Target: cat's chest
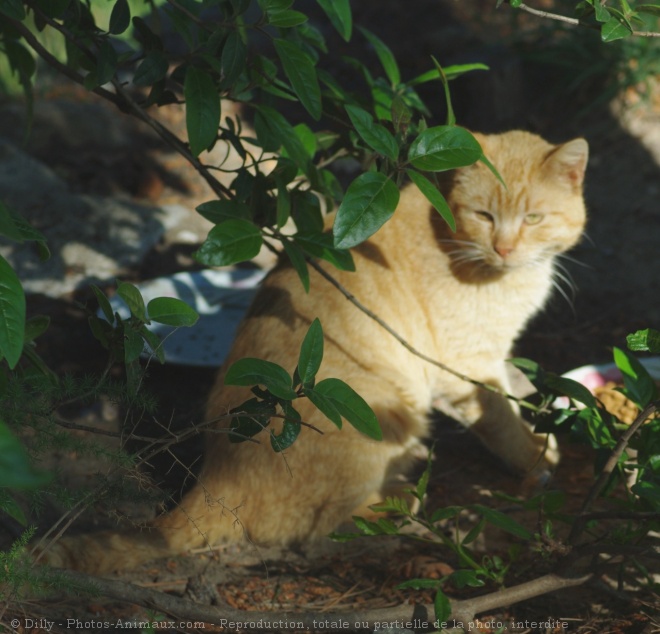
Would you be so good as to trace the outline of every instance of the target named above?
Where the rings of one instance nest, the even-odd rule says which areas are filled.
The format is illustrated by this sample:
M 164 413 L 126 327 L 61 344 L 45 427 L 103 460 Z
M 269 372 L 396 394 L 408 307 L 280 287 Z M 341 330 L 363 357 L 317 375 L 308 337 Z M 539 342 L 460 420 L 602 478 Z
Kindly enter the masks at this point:
M 436 349 L 452 350 L 456 354 L 482 348 L 507 351 L 528 320 L 543 307 L 552 286 L 551 266 L 544 270 L 518 271 L 496 282 L 477 284 L 466 284 L 451 278 L 445 280 L 429 293 L 428 311 Z

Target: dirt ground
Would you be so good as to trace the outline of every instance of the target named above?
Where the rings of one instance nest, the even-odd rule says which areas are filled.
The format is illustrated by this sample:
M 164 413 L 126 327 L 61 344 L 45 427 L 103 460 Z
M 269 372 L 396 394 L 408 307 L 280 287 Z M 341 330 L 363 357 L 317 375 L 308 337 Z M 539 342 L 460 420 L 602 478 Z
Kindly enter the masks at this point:
M 485 60 L 493 71 L 456 80 L 453 93 L 459 123 L 486 132 L 518 127 L 540 133 L 553 142 L 584 135 L 591 149 L 585 192 L 590 216 L 587 237 L 564 264 L 576 288 L 569 301 L 558 293 L 518 343 L 516 354 L 537 360 L 547 369 L 559 372 L 590 363 L 609 361 L 612 346 L 625 347 L 625 335 L 638 329 L 660 326 L 660 99 L 638 100 L 634 90 L 625 94 L 613 105 L 605 104 L 577 115 L 599 95 L 587 92 L 565 93 L 565 78 L 547 66 L 539 65 L 506 41 L 509 19 L 504 13 L 486 17 L 486 3 L 418 0 L 414 3 L 362 1 L 355 9 L 355 21 L 369 27 L 393 48 L 406 78 L 428 69 L 431 53 L 445 64 Z M 151 565 L 119 578 L 217 607 L 278 612 L 297 610 L 318 613 L 320 618 L 335 611 L 381 609 L 408 601 L 431 603 L 431 593 L 396 589 L 405 580 L 419 576 L 442 577 L 455 563 L 444 548 L 395 538 L 380 538 L 339 545 L 331 542 L 316 552 L 274 552 L 247 546 L 197 553 Z M 195 223 L 193 207 L 212 198 L 198 176 L 181 159 L 165 150 L 144 130 L 104 104 L 88 109 L 90 98 L 81 91 L 60 83 L 42 89 L 40 100 L 55 107 L 66 102 L 69 116 L 23 149 L 55 170 L 75 192 L 111 197 L 122 196 L 158 205 L 174 203 L 191 211 L 183 223 Z M 512 628 L 510 632 L 660 632 L 650 615 L 660 604 L 651 592 L 631 601 L 615 591 L 589 587 L 532 600 L 482 616 L 482 621 L 558 619 L 567 629 Z M 497 461 L 460 429 L 446 423 L 438 433 L 429 504 L 446 505 L 492 500 L 492 491 L 521 494 L 521 482 L 503 471 Z M 53 322 L 38 351 L 57 373 L 99 372 L 104 362 L 103 352 L 85 328 L 86 316 L 78 304 L 92 299 L 84 283 L 78 290 L 56 298 L 40 294 L 28 296 L 28 314 L 49 314 Z M 182 427 L 198 419 L 214 373 L 211 369 L 150 365 L 146 386 L 160 397 L 157 419 Z M 29 627 L 25 619 L 80 620 L 79 631 L 94 631 L 84 622 L 154 618 L 150 611 L 122 602 L 84 596 L 41 600 L 11 607 L 5 615 L 22 619 L 18 632 L 42 632 L 45 627 Z M 140 261 L 123 269 L 122 278 L 138 281 L 197 267 L 190 255 L 195 246 L 175 232 L 168 232 Z M 580 502 L 591 480 L 590 454 L 584 449 L 563 443 L 563 459 L 551 486 L 565 492 L 574 506 Z M 85 410 L 66 413 L 82 424 L 112 424 L 122 414 L 105 402 Z M 166 456 L 152 464 L 152 476 L 168 490 L 177 490 L 185 473 Z M 95 465 L 72 453 L 54 457 L 69 483 L 93 473 Z M 71 141 L 81 111 L 100 118 L 83 144 Z M 478 546 L 485 551 L 506 553 L 514 542 L 494 531 Z M 174 449 L 177 460 L 192 465 L 201 448 L 198 438 Z M 110 522 L 98 508 L 81 519 L 75 530 L 84 530 Z M 104 139 L 108 123 L 134 141 L 115 148 Z M 1 120 L 0 137 L 16 141 L 16 128 Z M 438 86 L 423 95 L 433 108 L 442 101 Z M 516 512 L 516 518 L 535 530 L 536 515 Z M 516 565 L 522 580 L 541 572 Z M 7 520 L 4 544 L 19 530 Z M 175 128 L 181 129 L 181 114 L 166 115 Z M 357 43 L 358 55 L 370 55 L 365 45 Z M 223 631 L 208 625 L 203 631 Z M 56 625 L 52 631 L 72 629 Z

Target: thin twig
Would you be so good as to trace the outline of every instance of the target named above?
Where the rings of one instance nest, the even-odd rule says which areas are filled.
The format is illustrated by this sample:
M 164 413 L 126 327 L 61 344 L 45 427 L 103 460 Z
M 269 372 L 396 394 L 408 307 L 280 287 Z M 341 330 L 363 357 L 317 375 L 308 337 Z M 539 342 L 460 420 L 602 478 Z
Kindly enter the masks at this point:
M 41 45 L 39 41 L 25 25 L 18 21 L 4 15 L 2 20 L 7 20 L 11 25 L 40 57 L 50 66 L 63 75 L 67 77 L 80 85 L 84 85 L 84 77 L 69 67 L 62 63 Z M 91 89 L 93 92 L 114 104 L 120 109 L 122 109 L 122 104 L 120 99 L 113 93 L 101 87 Z
M 582 26 L 590 28 L 600 28 L 596 25 L 592 25 L 578 19 L 533 8 L 521 2 L 516 8 L 518 8 L 526 12 L 541 18 L 550 19 L 563 22 L 575 26 Z M 644 37 L 652 37 L 650 38 L 660 37 L 660 32 L 646 31 L 638 31 L 632 30 L 630 34 L 631 36 Z
M 188 146 L 168 129 L 153 118 L 140 106 L 134 100 L 118 80 L 114 79 L 110 81 L 115 89 L 116 94 L 100 87 L 92 89 L 93 92 L 106 99 L 115 105 L 123 112 L 132 114 L 141 120 L 154 130 L 167 144 L 178 152 L 191 164 L 219 198 L 224 198 L 230 195 L 231 191 L 216 179 L 212 175 L 200 161 L 189 150 Z M 44 48 L 33 34 L 21 23 L 12 19 L 11 22 L 40 57 L 59 72 L 81 85 L 85 86 L 85 78 L 77 72 L 61 63 Z M 32 10 L 52 28 L 57 31 L 67 40 L 77 45 L 82 50 L 94 61 L 93 54 L 76 41 L 64 27 L 41 12 L 38 7 L 28 4 Z
M 586 519 L 587 513 L 598 496 L 599 496 L 617 465 L 622 454 L 631 438 L 644 423 L 658 408 L 658 402 L 652 402 L 641 411 L 635 420 L 621 436 L 594 484 L 586 497 L 578 514 L 575 519 L 570 532 L 568 540 L 569 544 L 575 544 L 582 532 Z
M 536 412 L 546 411 L 531 403 L 506 392 L 492 385 L 481 382 L 457 371 L 443 363 L 421 352 L 414 347 L 386 322 L 363 304 L 337 280 L 320 266 L 315 260 L 308 258 L 307 262 L 325 279 L 341 292 L 344 297 L 398 341 L 401 345 L 414 355 L 428 363 L 441 369 L 464 381 L 483 389 L 500 395 L 519 404 L 524 407 Z
M 305 629 L 321 632 L 336 631 L 338 622 L 344 622 L 349 629 L 371 629 L 384 622 L 415 623 L 415 628 L 424 630 L 432 627 L 435 620 L 433 606 L 404 604 L 389 608 L 380 608 L 361 611 L 348 610 L 324 612 L 322 618 L 318 612 L 296 611 L 248 611 L 233 609 L 227 606 L 219 607 L 201 605 L 149 588 L 119 581 L 94 577 L 76 572 L 67 571 L 62 573 L 81 586 L 96 590 L 104 596 L 161 611 L 173 617 L 224 626 L 229 629 L 251 629 L 248 624 L 268 622 L 270 631 L 285 631 Z M 592 573 L 574 577 L 548 574 L 531 581 L 472 599 L 451 601 L 451 615 L 448 625 L 461 623 L 465 627 L 474 620 L 475 615 L 495 608 L 507 606 L 530 598 L 558 590 L 582 585 L 593 578 Z
M 148 125 L 171 147 L 187 160 L 207 183 L 216 195 L 220 198 L 228 198 L 231 194 L 231 190 L 224 186 L 221 182 L 214 178 L 205 165 L 200 162 L 198 158 L 191 153 L 187 145 L 168 129 L 152 117 L 138 104 L 134 100 L 119 81 L 113 78 L 112 83 L 118 95 L 120 95 L 131 113 Z
M 82 431 L 100 435 L 115 437 L 121 437 L 121 433 L 115 431 L 96 428 L 71 422 L 55 416 L 54 421 L 58 426 L 78 431 Z

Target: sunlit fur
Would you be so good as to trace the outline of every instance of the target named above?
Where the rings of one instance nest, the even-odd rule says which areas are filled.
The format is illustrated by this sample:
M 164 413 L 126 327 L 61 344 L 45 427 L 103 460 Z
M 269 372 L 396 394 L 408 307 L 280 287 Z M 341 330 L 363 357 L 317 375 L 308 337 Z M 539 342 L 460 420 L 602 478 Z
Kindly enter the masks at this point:
M 155 519 L 145 531 L 107 532 L 61 539 L 44 557 L 52 563 L 97 572 L 133 566 L 142 561 L 210 544 L 248 538 L 257 543 L 289 545 L 324 536 L 345 519 L 401 488 L 401 477 L 420 452 L 422 439 L 430 434 L 427 414 L 434 404 L 448 408 L 514 471 L 538 473 L 559 458 L 553 441 L 533 434 L 509 399 L 478 388 L 416 357 L 310 269 L 311 289 L 307 295 L 291 266 L 283 262 L 269 275 L 239 331 L 225 368 L 241 357 L 265 358 L 293 371 L 297 363 L 300 344 L 313 318 L 319 317 L 325 332 L 324 358 L 317 380 L 335 376 L 348 382 L 373 408 L 382 427 L 383 441 L 374 442 L 345 423 L 340 431 L 304 398 L 295 403 L 304 420 L 324 434 L 304 427 L 297 442 L 283 455 L 273 453 L 265 433 L 257 437 L 260 443 L 230 444 L 226 433 L 208 434 L 204 464 L 197 483 L 176 509 Z M 456 216 L 457 229 L 454 234 L 415 186 L 404 188 L 395 216 L 367 242 L 353 250 L 358 273 L 341 272 L 323 264 L 346 289 L 420 351 L 473 378 L 509 390 L 505 361 L 513 342 L 531 316 L 541 309 L 552 288 L 556 257 L 579 241 L 586 217 L 581 192 L 588 149 L 584 139 L 555 147 L 530 133 L 512 132 L 496 136 L 477 136 L 487 157 L 497 167 L 506 187 L 482 163 L 457 171 L 440 186 Z M 224 386 L 224 368 L 208 400 L 207 419 L 218 418 L 251 397 L 250 389 Z

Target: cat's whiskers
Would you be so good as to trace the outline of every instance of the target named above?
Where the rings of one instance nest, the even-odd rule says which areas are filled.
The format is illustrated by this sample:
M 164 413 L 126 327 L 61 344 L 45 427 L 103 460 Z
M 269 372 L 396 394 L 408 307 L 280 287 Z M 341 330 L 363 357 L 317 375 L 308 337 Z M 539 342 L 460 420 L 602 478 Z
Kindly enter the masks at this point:
M 484 255 L 482 251 L 476 247 L 469 250 L 463 249 L 457 250 L 451 254 L 452 264 L 457 268 L 463 267 L 472 264 L 478 264 L 480 268 L 485 265 Z
M 474 241 L 451 239 L 439 239 L 438 242 L 446 245 L 450 245 L 454 248 L 445 248 L 445 251 L 449 256 L 454 267 L 459 268 L 475 263 L 479 263 L 483 264 L 484 260 L 484 255 L 483 250 L 478 243 Z
M 557 257 L 572 263 L 578 266 L 589 269 L 593 269 L 593 266 L 585 263 L 580 260 L 565 253 L 561 253 Z
M 576 285 L 569 271 L 562 263 L 555 259 L 551 279 L 552 286 L 559 292 L 566 301 L 572 310 L 574 311 L 574 303 L 576 291 Z

